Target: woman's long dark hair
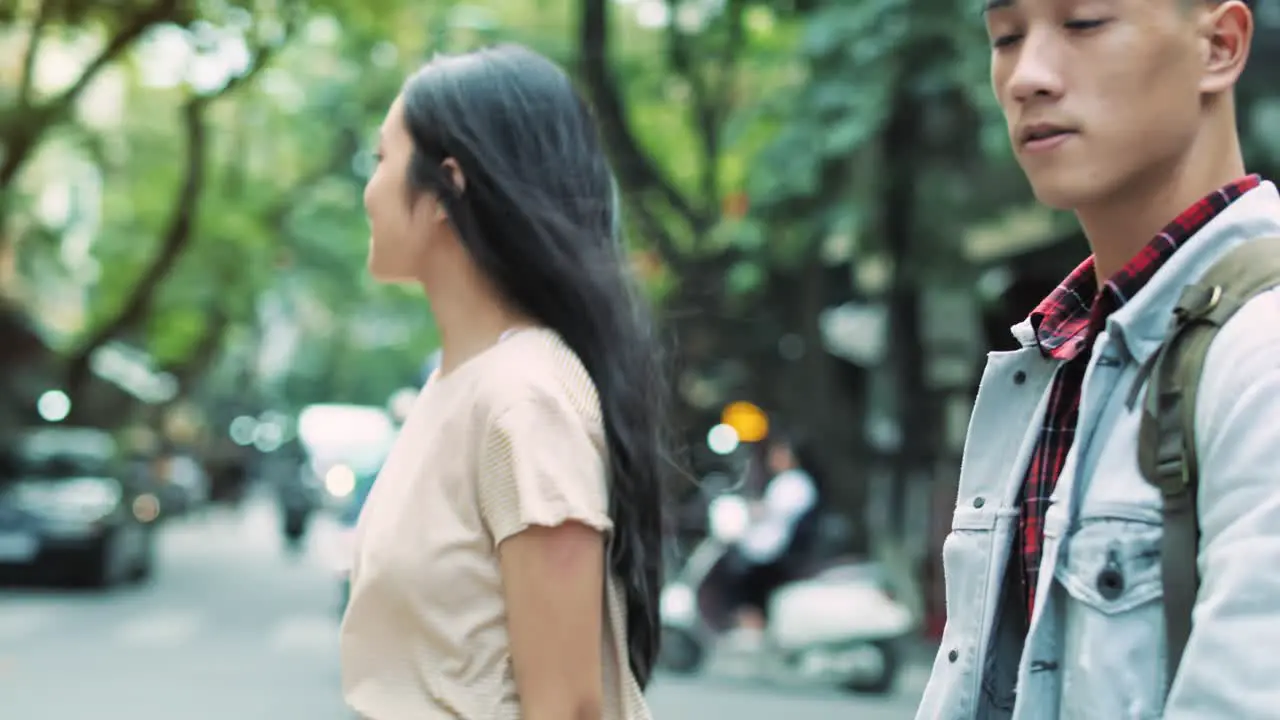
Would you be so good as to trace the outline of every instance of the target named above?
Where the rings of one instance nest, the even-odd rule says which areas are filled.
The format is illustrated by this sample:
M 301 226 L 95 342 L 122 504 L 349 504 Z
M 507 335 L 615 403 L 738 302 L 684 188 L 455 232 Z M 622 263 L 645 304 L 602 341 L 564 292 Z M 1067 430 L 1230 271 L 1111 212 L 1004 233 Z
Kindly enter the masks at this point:
M 510 303 L 559 334 L 582 362 L 598 391 L 611 467 L 610 515 L 615 526 L 608 563 L 625 585 L 630 666 L 643 688 L 647 684 L 657 657 L 660 633 L 658 610 L 663 558 L 663 478 L 667 460 L 664 426 L 667 388 L 652 321 L 630 276 L 619 224 L 615 183 L 591 114 L 564 72 L 549 60 L 520 46 L 502 46 L 457 56 L 439 56 L 408 79 L 402 93 L 405 122 L 416 146 L 410 169 L 410 187 L 438 195 L 470 256 Z M 460 167 L 466 183 L 460 192 L 441 164 L 452 157 Z

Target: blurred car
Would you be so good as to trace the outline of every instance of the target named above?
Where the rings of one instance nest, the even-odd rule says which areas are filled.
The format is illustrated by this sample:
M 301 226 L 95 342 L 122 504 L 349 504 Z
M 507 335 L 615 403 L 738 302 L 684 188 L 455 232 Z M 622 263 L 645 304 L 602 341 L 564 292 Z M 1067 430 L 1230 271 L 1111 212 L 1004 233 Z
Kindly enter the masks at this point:
M 325 475 L 326 490 L 339 501 L 338 523 L 339 529 L 333 552 L 333 565 L 339 581 L 339 617 L 344 614 L 350 595 L 350 577 L 355 551 L 354 534 L 360 515 L 383 464 L 389 454 L 398 430 L 406 420 L 419 394 L 418 388 L 408 387 L 394 392 L 388 403 L 388 416 L 393 424 L 390 428 L 384 427 L 380 421 L 370 424 L 371 433 L 366 435 L 362 451 L 352 454 L 348 462 L 330 468 Z M 439 352 L 432 355 L 425 373 L 429 375 L 431 370 L 439 361 Z
M 303 456 L 296 476 L 285 478 L 280 489 L 282 504 L 300 510 L 325 509 L 340 512 L 344 509 L 362 477 L 377 474 L 395 436 L 396 426 L 386 409 L 374 406 L 339 404 L 316 404 L 304 408 L 298 417 L 297 438 Z
M 15 568 L 42 574 L 50 572 L 88 586 L 105 587 L 129 580 L 139 581 L 153 574 L 155 545 L 154 524 L 159 515 L 159 501 L 146 485 L 146 479 L 129 470 L 110 433 L 88 428 L 48 427 L 23 432 L 0 451 L 0 567 Z
M 396 435 L 396 427 L 387 410 L 374 406 L 335 404 L 315 404 L 302 409 L 297 421 L 297 444 L 300 451 L 297 470 L 280 475 L 277 487 L 283 532 L 287 546 L 294 548 L 299 547 L 312 515 L 318 511 L 341 512 L 358 487 L 378 473 Z
M 360 446 L 337 448 L 315 452 L 302 470 L 304 481 L 312 490 L 316 505 L 343 517 L 350 512 L 352 502 L 362 491 L 367 492 L 367 487 L 380 470 L 389 452 L 391 437 Z
M 210 500 L 210 481 L 199 461 L 190 454 L 182 452 L 165 453 L 151 462 L 150 477 L 155 486 L 155 491 L 160 500 L 162 515 L 167 518 L 178 517 L 200 509 Z

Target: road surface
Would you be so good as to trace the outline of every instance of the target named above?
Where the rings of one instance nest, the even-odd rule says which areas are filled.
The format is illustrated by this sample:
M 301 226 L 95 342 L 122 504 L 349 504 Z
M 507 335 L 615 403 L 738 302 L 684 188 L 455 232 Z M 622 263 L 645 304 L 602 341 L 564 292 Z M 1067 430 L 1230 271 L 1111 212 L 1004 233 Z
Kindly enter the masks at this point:
M 0 716 L 28 720 L 98 720 L 113 717 L 146 720 L 352 720 L 339 699 L 334 582 L 326 570 L 325 549 L 333 528 L 319 525 L 306 552 L 292 557 L 282 550 L 270 505 L 254 500 L 238 515 L 220 511 L 165 528 L 156 578 L 148 585 L 103 593 L 44 587 L 0 587 Z M 902 695 L 882 700 L 854 698 L 841 694 L 785 693 L 712 680 L 660 679 L 650 694 L 657 720 L 704 720 L 710 716 L 747 720 L 899 720 L 912 717 L 919 679 L 909 674 Z

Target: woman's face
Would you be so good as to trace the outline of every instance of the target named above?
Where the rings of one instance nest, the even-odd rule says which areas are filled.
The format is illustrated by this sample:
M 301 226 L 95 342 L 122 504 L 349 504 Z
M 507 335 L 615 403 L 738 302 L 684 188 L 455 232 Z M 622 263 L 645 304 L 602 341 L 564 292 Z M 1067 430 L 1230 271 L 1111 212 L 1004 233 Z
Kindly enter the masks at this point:
M 386 282 L 420 280 L 424 268 L 426 251 L 441 224 L 438 202 L 428 194 L 409 195 L 408 172 L 414 145 L 404 122 L 402 101 L 398 97 L 392 104 L 380 129 L 375 169 L 365 188 L 364 203 L 371 227 L 368 267 L 375 279 Z

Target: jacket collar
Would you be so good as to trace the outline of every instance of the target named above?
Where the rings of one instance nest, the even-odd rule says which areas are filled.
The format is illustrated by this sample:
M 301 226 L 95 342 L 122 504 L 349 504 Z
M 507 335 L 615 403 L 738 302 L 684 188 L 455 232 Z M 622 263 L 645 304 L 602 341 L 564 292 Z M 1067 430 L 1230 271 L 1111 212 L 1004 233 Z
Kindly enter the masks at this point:
M 1106 333 L 1137 363 L 1145 362 L 1163 341 L 1168 331 L 1174 307 L 1184 287 L 1198 279 L 1218 259 L 1231 249 L 1245 242 L 1263 237 L 1280 236 L 1280 193 L 1272 182 L 1266 181 L 1242 196 L 1209 222 L 1169 259 L 1145 286 L 1106 321 Z M 1010 328 L 1014 337 L 1023 348 L 1035 346 L 1034 330 L 1027 319 Z

